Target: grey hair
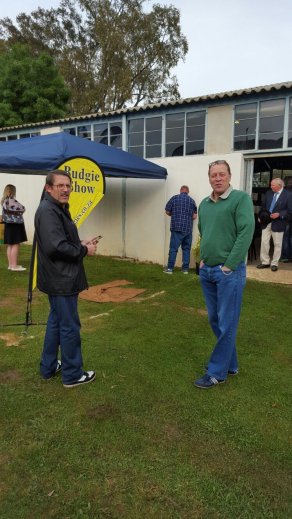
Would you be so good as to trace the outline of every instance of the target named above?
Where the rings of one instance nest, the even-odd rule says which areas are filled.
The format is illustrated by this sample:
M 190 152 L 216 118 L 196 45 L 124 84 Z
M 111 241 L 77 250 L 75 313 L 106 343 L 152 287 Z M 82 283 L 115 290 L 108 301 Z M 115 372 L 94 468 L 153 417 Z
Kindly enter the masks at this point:
M 282 187 L 284 187 L 284 181 L 280 178 L 273 178 L 271 182 L 273 182 Z

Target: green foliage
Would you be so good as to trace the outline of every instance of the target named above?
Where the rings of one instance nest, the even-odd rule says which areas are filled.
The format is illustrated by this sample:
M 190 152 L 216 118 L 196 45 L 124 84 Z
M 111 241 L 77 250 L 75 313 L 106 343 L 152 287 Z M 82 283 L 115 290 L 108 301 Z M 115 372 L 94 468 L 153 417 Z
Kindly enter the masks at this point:
M 171 75 L 171 71 L 179 61 L 184 59 L 188 49 L 187 41 L 181 31 L 179 10 L 172 6 L 166 7 L 156 3 L 149 13 L 142 10 L 146 0 L 62 0 L 58 9 L 38 9 L 29 15 L 22 13 L 18 15 L 16 26 L 8 17 L 0 21 L 0 36 L 10 44 L 16 42 L 25 43 L 36 53 L 45 51 L 51 54 L 72 93 L 71 112 L 76 113 L 120 109 L 130 104 L 136 106 L 144 102 L 152 102 L 179 97 L 177 77 Z
M 107 257 L 85 258 L 85 266 L 91 285 L 122 279 L 133 283 L 134 287 L 147 289 L 137 300 L 120 303 L 95 303 L 81 300 L 79 306 L 82 325 L 83 352 L 85 369 L 96 369 L 97 380 L 88 386 L 64 390 L 59 376 L 49 381 L 42 381 L 39 376 L 39 359 L 45 330 L 44 326 L 30 326 L 27 335 L 22 335 L 23 327 L 0 327 L 0 389 L 1 411 L 0 446 L 1 475 L 0 498 L 1 513 L 4 519 L 58 518 L 115 519 L 235 519 L 286 519 L 292 515 L 291 494 L 291 447 L 289 443 L 291 420 L 291 330 L 288 324 L 292 296 L 290 287 L 247 281 L 238 336 L 240 374 L 206 392 L 195 388 L 191 382 L 202 373 L 214 340 L 208 322 L 198 277 L 193 274 L 185 276 L 178 270 L 171 276 L 164 275 L 161 266 L 120 260 Z M 21 322 L 24 318 L 28 274 L 8 272 L 4 253 L 0 259 L 2 321 Z M 45 322 L 48 309 L 45 295 L 33 293 L 33 323 Z M 20 250 L 20 263 L 28 267 L 31 248 L 23 245 Z
M 17 44 L 0 52 L 0 126 L 11 126 L 26 123 L 31 123 L 64 116 L 66 112 L 66 107 L 69 97 L 69 92 L 53 61 L 52 57 L 45 53 L 41 53 L 37 56 L 33 56 L 29 48 L 20 44 Z

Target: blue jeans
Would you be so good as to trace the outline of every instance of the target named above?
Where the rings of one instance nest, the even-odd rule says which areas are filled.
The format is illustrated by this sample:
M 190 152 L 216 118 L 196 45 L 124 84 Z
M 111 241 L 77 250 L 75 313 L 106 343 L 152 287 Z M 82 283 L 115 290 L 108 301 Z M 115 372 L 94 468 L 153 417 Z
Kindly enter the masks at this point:
M 225 273 L 221 270 L 220 265 L 209 267 L 205 264 L 200 270 L 200 280 L 207 306 L 209 321 L 212 329 L 217 339 L 217 342 L 208 362 L 208 374 L 220 380 L 225 380 L 229 370 L 234 371 L 238 369 L 238 365 L 236 347 L 236 335 L 239 321 L 243 292 L 246 282 L 246 267 L 244 262 L 239 264 L 236 270 L 229 273 Z
M 189 270 L 190 256 L 190 252 L 192 241 L 192 233 L 187 233 L 175 231 L 171 231 L 171 236 L 170 241 L 168 263 L 167 268 L 173 270 L 175 265 L 177 253 L 180 245 L 182 249 L 182 270 Z
M 81 350 L 81 345 L 80 330 L 81 326 L 77 308 L 78 298 L 77 294 L 72 296 L 49 296 L 50 308 L 40 366 L 40 371 L 43 378 L 50 378 L 55 372 L 57 364 L 59 345 L 61 351 L 62 373 L 62 379 L 63 383 L 69 383 L 79 379 L 83 373 L 82 365 L 83 365 Z

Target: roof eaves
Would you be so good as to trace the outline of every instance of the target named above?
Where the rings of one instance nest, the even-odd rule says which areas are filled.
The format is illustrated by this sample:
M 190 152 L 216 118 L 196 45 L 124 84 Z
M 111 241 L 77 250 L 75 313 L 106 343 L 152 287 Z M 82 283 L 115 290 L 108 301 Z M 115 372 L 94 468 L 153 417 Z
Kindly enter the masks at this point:
M 223 92 L 187 98 L 182 98 L 174 100 L 164 101 L 155 103 L 151 103 L 139 106 L 129 107 L 111 111 L 93 113 L 77 116 L 71 116 L 61 119 L 57 119 L 34 123 L 28 123 L 19 125 L 0 128 L 0 132 L 32 128 L 45 127 L 68 123 L 72 123 L 76 121 L 83 121 L 100 118 L 120 115 L 128 113 L 132 113 L 155 109 L 166 108 L 171 106 L 175 107 L 180 105 L 193 104 L 228 98 L 238 97 L 251 94 L 257 94 L 263 92 L 279 91 L 292 88 L 292 81 L 289 82 L 277 83 L 269 85 L 265 85 L 256 87 L 250 87 L 243 89 Z

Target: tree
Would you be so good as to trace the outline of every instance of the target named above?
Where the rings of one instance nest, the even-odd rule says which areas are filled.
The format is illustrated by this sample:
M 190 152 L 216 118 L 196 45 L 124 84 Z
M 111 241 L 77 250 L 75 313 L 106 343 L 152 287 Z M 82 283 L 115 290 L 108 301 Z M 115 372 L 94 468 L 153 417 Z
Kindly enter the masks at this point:
M 177 77 L 171 75 L 171 71 L 186 54 L 188 50 L 187 41 L 180 29 L 180 14 L 178 9 L 155 4 L 150 12 L 143 12 L 144 0 L 62 0 L 58 9 L 38 9 L 29 15 L 22 13 L 17 16 L 15 25 L 8 17 L 0 21 L 0 34 L 9 44 L 17 42 L 27 43 L 36 55 L 44 50 L 52 55 L 72 93 L 71 106 L 71 113 L 80 113 L 120 109 L 126 106 L 136 106 L 144 102 L 155 102 L 179 97 Z
M 66 105 L 69 99 L 70 93 L 58 71 L 51 56 L 43 52 L 36 57 L 32 56 L 30 50 L 21 44 L 17 44 L 7 49 L 2 45 L 0 47 L 0 68 L 1 72 L 0 79 L 0 127 L 42 121 L 53 118 L 59 118 L 66 116 Z

